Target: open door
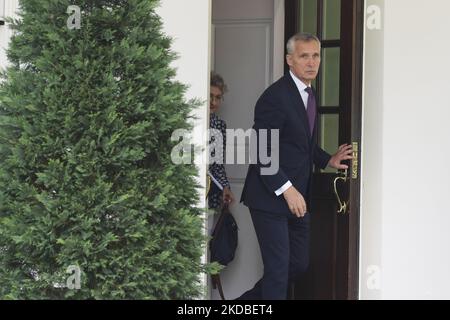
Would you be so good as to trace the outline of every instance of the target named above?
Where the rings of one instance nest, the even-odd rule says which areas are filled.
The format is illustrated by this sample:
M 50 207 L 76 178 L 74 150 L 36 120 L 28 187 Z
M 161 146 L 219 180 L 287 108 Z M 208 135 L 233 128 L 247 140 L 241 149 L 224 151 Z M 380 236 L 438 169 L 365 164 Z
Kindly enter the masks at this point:
M 364 1 L 358 0 L 286 0 L 285 23 L 285 34 L 286 40 L 296 32 L 309 32 L 318 36 L 322 41 L 322 65 L 318 77 L 313 85 L 318 92 L 319 134 L 317 143 L 325 150 L 332 154 L 336 151 L 338 146 L 345 143 L 353 143 L 355 160 L 349 163 L 349 170 L 345 172 L 315 169 L 313 186 L 311 254 L 310 267 L 306 275 L 296 282 L 291 292 L 291 299 L 358 299 L 359 217 L 360 181 L 359 160 L 361 133 L 362 34 Z

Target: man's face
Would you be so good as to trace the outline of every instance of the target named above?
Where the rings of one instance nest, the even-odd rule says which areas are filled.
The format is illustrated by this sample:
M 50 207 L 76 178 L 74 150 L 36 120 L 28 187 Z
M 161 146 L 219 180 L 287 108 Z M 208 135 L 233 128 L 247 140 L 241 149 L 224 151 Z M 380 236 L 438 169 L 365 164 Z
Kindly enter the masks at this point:
M 298 78 L 305 84 L 309 86 L 316 77 L 317 76 L 321 60 L 320 49 L 321 51 L 320 45 L 317 41 L 313 40 L 308 42 L 300 41 L 295 41 L 295 49 L 293 53 L 286 56 L 287 62 L 290 67 L 290 69 L 294 74 Z

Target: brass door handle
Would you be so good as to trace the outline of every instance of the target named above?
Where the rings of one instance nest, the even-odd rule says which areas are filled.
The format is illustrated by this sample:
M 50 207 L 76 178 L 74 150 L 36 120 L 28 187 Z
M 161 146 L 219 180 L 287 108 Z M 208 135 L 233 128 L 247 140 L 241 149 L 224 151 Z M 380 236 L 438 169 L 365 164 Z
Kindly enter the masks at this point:
M 345 201 L 341 201 L 337 188 L 337 183 L 340 179 L 341 180 L 344 182 L 346 182 L 348 178 L 348 172 L 346 168 L 342 173 L 342 171 L 338 171 L 338 175 L 334 180 L 334 190 L 339 206 L 338 213 L 345 214 L 347 213 L 347 202 Z

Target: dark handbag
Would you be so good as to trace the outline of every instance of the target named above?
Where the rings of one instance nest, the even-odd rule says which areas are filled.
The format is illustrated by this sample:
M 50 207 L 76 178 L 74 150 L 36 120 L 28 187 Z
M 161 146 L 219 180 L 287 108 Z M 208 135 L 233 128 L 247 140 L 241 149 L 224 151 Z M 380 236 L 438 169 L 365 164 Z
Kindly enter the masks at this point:
M 227 204 L 224 204 L 217 222 L 213 230 L 211 239 L 209 243 L 210 253 L 210 262 L 217 262 L 226 267 L 234 258 L 238 242 L 238 229 L 236 221 L 231 213 Z M 220 274 L 210 276 L 212 279 L 212 284 L 214 289 L 218 288 L 222 300 L 225 300 L 220 278 Z

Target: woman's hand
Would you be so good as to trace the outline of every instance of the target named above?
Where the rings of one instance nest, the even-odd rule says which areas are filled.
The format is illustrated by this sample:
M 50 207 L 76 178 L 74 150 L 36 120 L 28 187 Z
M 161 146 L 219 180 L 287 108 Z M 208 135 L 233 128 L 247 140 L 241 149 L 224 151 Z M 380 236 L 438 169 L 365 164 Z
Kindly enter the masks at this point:
M 227 204 L 230 204 L 234 202 L 234 196 L 230 188 L 231 187 L 225 187 L 223 190 L 223 202 Z

